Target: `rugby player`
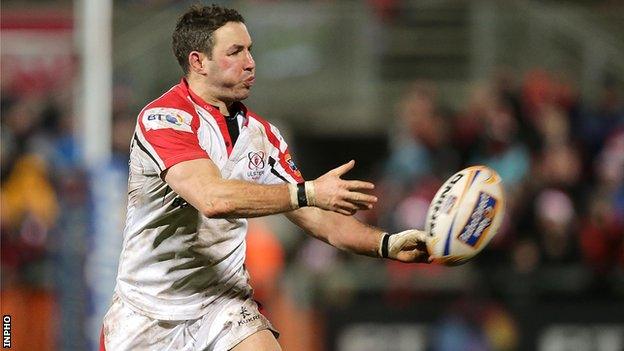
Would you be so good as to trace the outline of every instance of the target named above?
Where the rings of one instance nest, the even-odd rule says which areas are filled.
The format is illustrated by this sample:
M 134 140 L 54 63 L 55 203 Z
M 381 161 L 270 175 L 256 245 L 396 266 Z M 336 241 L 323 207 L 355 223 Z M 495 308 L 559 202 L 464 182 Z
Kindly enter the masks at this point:
M 405 262 L 428 262 L 423 231 L 411 230 L 392 235 L 361 223 L 352 216 L 359 210 L 371 209 L 377 199 L 366 192 L 374 188 L 372 183 L 340 178 L 354 166 L 353 160 L 311 181 L 305 181 L 291 158 L 287 144 L 277 128 L 256 114 L 241 102 L 248 97 L 254 84 L 255 64 L 251 53 L 252 42 L 243 18 L 237 11 L 217 6 L 195 6 L 181 15 L 173 34 L 173 50 L 184 73 L 182 81 L 140 111 L 131 144 L 127 216 L 116 287 L 112 303 L 104 319 L 101 337 L 101 349 L 110 351 L 133 350 L 280 350 L 275 329 L 259 311 L 244 264 L 247 223 L 245 218 L 283 213 L 294 223 L 313 236 L 343 250 L 364 255 L 389 258 Z

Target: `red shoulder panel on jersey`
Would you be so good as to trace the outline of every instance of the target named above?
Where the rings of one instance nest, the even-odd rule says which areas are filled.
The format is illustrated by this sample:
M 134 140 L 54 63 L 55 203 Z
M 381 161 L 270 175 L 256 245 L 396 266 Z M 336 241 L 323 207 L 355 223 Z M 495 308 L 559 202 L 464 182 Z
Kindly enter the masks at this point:
M 165 170 L 178 162 L 202 158 L 209 158 L 208 154 L 200 147 L 197 132 L 199 125 L 199 118 L 191 102 L 185 98 L 178 85 L 149 104 L 142 110 L 138 121 L 142 135 L 149 146 L 143 150 L 149 154 L 162 161 Z M 152 150 L 156 155 L 150 154 Z

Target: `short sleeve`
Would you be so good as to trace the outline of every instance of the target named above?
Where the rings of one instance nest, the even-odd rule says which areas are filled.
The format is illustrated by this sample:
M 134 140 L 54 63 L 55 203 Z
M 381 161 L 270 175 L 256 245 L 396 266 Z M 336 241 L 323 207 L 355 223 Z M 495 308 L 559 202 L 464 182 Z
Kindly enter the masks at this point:
M 288 145 L 277 129 L 273 126 L 267 123 L 265 127 L 269 141 L 274 148 L 274 150 L 268 160 L 270 171 L 264 181 L 266 184 L 293 183 L 300 183 L 304 182 L 304 178 L 291 155 Z
M 200 146 L 197 133 L 199 122 L 198 118 L 183 110 L 174 108 L 157 107 L 144 110 L 138 119 L 139 127 L 135 136 L 135 141 L 139 147 L 143 150 L 156 165 L 160 173 L 174 165 L 181 162 L 196 159 L 205 158 L 209 158 L 207 152 Z

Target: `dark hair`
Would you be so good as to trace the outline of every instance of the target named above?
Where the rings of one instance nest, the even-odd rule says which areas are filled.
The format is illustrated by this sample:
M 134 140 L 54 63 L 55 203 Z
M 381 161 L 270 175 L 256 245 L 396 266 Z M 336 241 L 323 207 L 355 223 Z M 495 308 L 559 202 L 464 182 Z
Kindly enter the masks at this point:
M 191 51 L 198 51 L 206 54 L 211 57 L 214 44 L 214 39 L 213 32 L 224 25 L 228 22 L 237 22 L 244 23 L 243 17 L 235 10 L 222 7 L 213 4 L 210 6 L 194 5 L 190 7 L 188 11 L 179 18 L 172 36 L 172 48 L 178 62 L 185 74 L 189 73 L 189 67 L 188 57 Z

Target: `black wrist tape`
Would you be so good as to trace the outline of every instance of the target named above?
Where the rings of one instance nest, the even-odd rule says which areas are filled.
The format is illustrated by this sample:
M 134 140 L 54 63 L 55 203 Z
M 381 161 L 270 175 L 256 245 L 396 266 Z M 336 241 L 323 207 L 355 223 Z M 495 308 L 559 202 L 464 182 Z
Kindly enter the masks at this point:
M 381 252 L 383 258 L 387 258 L 388 256 L 388 247 L 390 234 L 386 233 L 385 233 L 382 239 Z
M 301 183 L 297 184 L 297 196 L 298 204 L 299 208 L 303 207 L 308 206 L 308 201 L 305 189 L 305 183 Z

